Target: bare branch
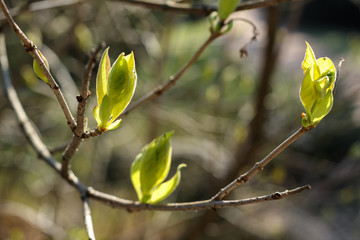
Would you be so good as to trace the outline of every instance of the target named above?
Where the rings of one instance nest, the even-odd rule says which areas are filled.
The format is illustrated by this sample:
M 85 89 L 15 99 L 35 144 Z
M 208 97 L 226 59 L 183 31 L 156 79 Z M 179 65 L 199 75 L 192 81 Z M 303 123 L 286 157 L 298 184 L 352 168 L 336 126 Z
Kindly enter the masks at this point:
M 169 77 L 168 81 L 162 85 L 158 86 L 148 93 L 129 106 L 118 118 L 120 118 L 127 115 L 128 114 L 133 110 L 139 107 L 145 103 L 161 95 L 173 86 L 180 78 L 190 67 L 197 60 L 201 54 L 211 42 L 212 42 L 222 34 L 220 33 L 214 33 L 209 36 L 209 37 L 203 44 L 195 53 L 191 59 L 187 62 L 183 68 L 179 70 L 179 72 L 174 75 Z
M 35 12 L 40 11 L 47 10 L 60 7 L 70 7 L 75 5 L 79 5 L 85 2 L 86 1 L 80 0 L 45 0 L 41 1 L 33 2 L 27 4 L 25 7 L 16 7 L 10 10 L 11 15 L 14 17 L 23 13 L 30 12 Z M 2 20 L 6 19 L 5 15 L 1 13 L 0 14 L 0 20 Z
M 268 163 L 294 142 L 303 135 L 310 130 L 303 127 L 300 128 L 300 129 L 283 142 L 264 158 L 259 162 L 255 163 L 253 167 L 248 171 L 244 174 L 237 178 L 228 185 L 227 186 L 223 188 L 211 199 L 216 200 L 221 200 L 233 190 L 238 186 L 245 183 L 253 176 L 257 173 L 263 170 L 263 169 Z
M 102 43 L 98 45 L 98 46 L 92 54 L 92 55 L 88 61 L 86 68 L 85 74 L 82 82 L 82 86 L 80 96 L 77 97 L 78 102 L 77 117 L 77 127 L 75 131 L 75 135 L 80 136 L 84 133 L 84 120 L 85 108 L 86 102 L 90 94 L 89 89 L 90 79 L 92 71 L 96 63 L 96 60 L 100 52 L 104 47 L 105 43 Z
M 217 7 L 213 6 L 205 5 L 197 5 L 193 6 L 190 4 L 183 4 L 177 3 L 173 1 L 164 1 L 154 0 L 150 1 L 136 0 L 111 0 L 114 2 L 122 2 L 131 5 L 135 5 L 142 6 L 146 8 L 159 10 L 164 11 L 168 11 L 180 13 L 184 13 L 194 15 L 205 16 L 209 15 L 212 11 L 217 11 Z M 285 2 L 288 2 L 303 1 L 301 0 L 254 0 L 252 1 L 241 2 L 238 6 L 236 10 L 237 11 L 247 10 L 272 6 Z
M 3 0 L 0 0 L 0 6 L 9 23 L 11 27 L 17 35 L 22 42 L 26 50 L 36 61 L 45 75 L 48 80 L 49 84 L 48 84 L 54 93 L 62 109 L 67 120 L 67 123 L 73 131 L 77 127 L 74 119 L 69 109 L 67 102 L 66 102 L 60 89 L 54 78 L 52 76 L 49 70 L 46 66 L 43 60 L 40 56 L 40 52 L 32 41 L 31 42 L 15 22 L 10 14 L 8 9 L 5 4 Z
M 94 231 L 92 220 L 90 207 L 89 205 L 88 198 L 85 196 L 83 196 L 82 199 L 83 203 L 84 221 L 86 230 L 88 237 L 89 240 L 96 240 L 95 236 Z
M 70 160 L 77 150 L 83 140 L 84 128 L 85 107 L 89 94 L 89 88 L 91 73 L 96 61 L 96 59 L 102 48 L 104 44 L 102 42 L 97 48 L 92 55 L 87 64 L 85 75 L 83 79 L 81 91 L 79 96 L 77 96 L 78 103 L 77 116 L 77 126 L 74 130 L 74 134 L 73 138 L 71 142 L 67 147 L 63 154 L 62 161 L 62 165 L 61 172 L 63 176 L 67 177 L 70 167 Z
M 127 209 L 129 211 L 154 210 L 159 211 L 182 211 L 205 210 L 210 210 L 229 207 L 236 206 L 251 204 L 262 202 L 266 201 L 277 200 L 300 193 L 301 192 L 311 189 L 310 185 L 306 185 L 294 189 L 288 190 L 281 192 L 277 192 L 267 195 L 244 199 L 236 200 L 216 200 L 214 201 L 210 199 L 209 200 L 192 202 L 178 203 L 171 203 L 164 205 L 158 205 L 142 204 L 138 202 L 121 199 L 116 197 L 112 195 L 102 193 L 95 190 L 91 188 L 88 189 L 88 196 L 101 202 L 111 205 L 112 207 L 123 208 Z

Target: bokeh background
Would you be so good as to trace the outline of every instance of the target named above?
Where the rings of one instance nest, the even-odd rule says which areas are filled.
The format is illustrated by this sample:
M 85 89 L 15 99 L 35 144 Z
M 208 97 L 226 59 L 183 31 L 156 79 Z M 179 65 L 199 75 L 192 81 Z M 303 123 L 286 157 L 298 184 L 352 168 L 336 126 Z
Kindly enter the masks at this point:
M 179 82 L 162 96 L 134 111 L 124 118 L 120 128 L 84 142 L 72 160 L 73 170 L 84 183 L 97 189 L 123 198 L 137 200 L 129 176 L 131 163 L 144 145 L 164 132 L 175 130 L 172 140 L 173 152 L 173 172 L 179 163 L 186 163 L 179 188 L 166 202 L 181 202 L 208 199 L 228 182 L 253 165 L 299 128 L 302 109 L 298 94 L 303 75 L 301 67 L 307 41 L 311 44 L 317 57 L 328 56 L 337 65 L 341 57 L 345 58 L 337 88 L 333 110 L 320 124 L 279 155 L 274 161 L 245 185 L 238 188 L 229 198 L 238 199 L 262 195 L 310 184 L 313 190 L 282 200 L 206 212 L 130 212 L 109 207 L 95 201 L 90 202 L 97 239 L 214 239 L 272 239 L 306 239 L 323 240 L 360 238 L 360 67 L 360 0 L 314 0 L 282 3 L 273 7 L 241 11 L 234 14 L 233 18 L 246 18 L 255 24 L 260 34 L 247 48 L 248 56 L 240 59 L 239 51 L 253 36 L 251 25 L 237 20 L 231 32 L 212 43 Z M 6 4 L 20 13 L 14 18 L 26 34 L 42 50 L 74 114 L 76 109 L 76 98 L 90 51 L 103 41 L 109 46 L 112 61 L 122 52 L 134 51 L 138 75 L 138 83 L 134 99 L 138 99 L 177 72 L 188 60 L 209 35 L 207 17 L 161 10 L 155 10 L 119 1 L 57 1 L 63 6 L 51 7 L 56 1 L 36 1 L 10 0 Z M 0 239 L 86 239 L 80 196 L 45 164 L 39 160 L 20 130 L 12 110 L 2 90 L 0 97 Z M 32 70 L 32 60 L 1 15 L 1 30 L 5 33 L 12 80 L 26 111 L 49 148 L 56 149 L 69 141 L 72 136 L 56 100 L 46 84 L 36 78 Z M 87 113 L 90 128 L 96 127 L 91 113 L 97 99 L 94 94 L 88 102 Z M 217 5 L 215 0 L 194 1 L 192 6 Z M 40 11 L 26 11 L 30 7 L 48 3 L 50 7 Z M 90 90 L 95 94 L 95 75 L 94 71 Z M 56 159 L 61 159 L 61 152 L 55 152 Z

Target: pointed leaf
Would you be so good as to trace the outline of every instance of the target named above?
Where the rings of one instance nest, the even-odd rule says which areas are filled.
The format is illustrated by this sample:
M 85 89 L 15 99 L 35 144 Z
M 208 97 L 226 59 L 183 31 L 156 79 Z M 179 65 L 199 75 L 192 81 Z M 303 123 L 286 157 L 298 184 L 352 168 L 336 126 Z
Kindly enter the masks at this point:
M 151 198 L 146 202 L 148 203 L 155 204 L 163 200 L 173 193 L 174 190 L 176 189 L 180 182 L 181 176 L 181 168 L 186 167 L 186 164 L 181 164 L 177 167 L 177 171 L 175 175 L 169 180 L 163 183 L 152 193 Z
M 331 110 L 333 105 L 333 96 L 331 91 L 329 90 L 326 95 L 322 98 L 319 98 L 315 104 L 312 110 L 311 117 L 311 123 L 317 123 L 321 121 Z
M 96 80 L 96 90 L 97 96 L 98 106 L 100 106 L 103 98 L 107 93 L 108 89 L 108 77 L 110 69 L 111 64 L 110 61 L 108 54 L 109 46 L 103 53 L 103 54 L 100 61 L 97 75 Z
M 309 68 L 305 73 L 304 77 L 300 90 L 300 99 L 306 111 L 306 113 L 310 112 L 311 109 L 316 100 L 316 92 L 313 83 L 313 77 L 312 79 L 313 68 Z
M 113 130 L 117 128 L 121 125 L 122 119 L 117 119 L 119 120 L 116 120 L 112 122 L 108 125 L 107 130 Z
M 93 114 L 96 121 L 98 125 L 101 125 L 101 121 L 99 113 L 99 107 L 97 106 L 95 106 L 93 110 Z
M 230 14 L 234 11 L 239 3 L 239 0 L 219 0 L 218 3 L 218 12 L 220 20 L 226 20 Z
M 133 53 L 126 56 L 125 57 L 123 52 L 118 58 L 112 67 L 110 72 L 109 79 L 109 96 L 111 101 L 112 109 L 112 113 L 113 117 L 117 118 L 124 110 L 130 102 L 133 96 L 135 90 L 137 79 L 134 56 Z
M 132 183 L 134 187 L 138 197 L 138 200 L 141 201 L 142 197 L 141 187 L 140 178 L 140 168 L 143 155 L 141 152 L 140 154 L 138 154 L 132 164 L 130 174 Z
M 151 194 L 155 187 L 164 181 L 168 174 L 170 168 L 171 162 L 171 152 L 170 137 L 174 132 L 169 132 L 154 140 L 149 144 L 145 146 L 142 152 L 143 156 L 142 163 L 140 169 L 140 176 L 141 190 L 143 195 Z
M 108 123 L 111 116 L 110 101 L 108 95 L 104 95 L 101 105 L 100 104 L 99 114 L 101 122 L 100 126 L 104 128 L 107 128 Z

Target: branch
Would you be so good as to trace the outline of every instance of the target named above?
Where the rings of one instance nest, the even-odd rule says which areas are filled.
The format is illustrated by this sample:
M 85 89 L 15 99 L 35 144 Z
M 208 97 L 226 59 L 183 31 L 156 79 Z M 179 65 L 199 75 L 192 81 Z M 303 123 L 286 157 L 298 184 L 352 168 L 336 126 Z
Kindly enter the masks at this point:
M 85 226 L 88 237 L 89 240 L 96 240 L 94 232 L 94 230 L 92 221 L 91 212 L 88 200 L 89 199 L 85 196 L 82 197 L 83 205 L 84 218 Z
M 77 112 L 77 126 L 74 130 L 74 134 L 73 138 L 71 142 L 67 147 L 63 154 L 61 171 L 63 176 L 67 177 L 70 167 L 70 160 L 77 150 L 83 140 L 82 136 L 84 132 L 85 108 L 86 102 L 90 94 L 89 92 L 89 88 L 91 73 L 95 65 L 97 57 L 103 47 L 104 43 L 101 43 L 94 52 L 88 62 L 87 65 L 84 78 L 83 78 L 81 91 L 79 96 L 77 96 L 78 105 Z
M 11 27 L 17 35 L 23 44 L 26 50 L 36 61 L 45 75 L 48 80 L 49 84 L 48 84 L 54 93 L 62 109 L 67 120 L 67 123 L 73 131 L 77 127 L 74 119 L 69 109 L 67 102 L 66 102 L 60 89 L 54 78 L 52 76 L 49 70 L 46 66 L 43 60 L 40 56 L 40 52 L 32 41 L 31 42 L 15 22 L 10 14 L 8 9 L 5 4 L 3 0 L 0 0 L 0 6 Z
M 150 1 L 132 0 L 111 0 L 114 2 L 122 2 L 131 5 L 135 5 L 142 6 L 146 8 L 164 11 L 169 11 L 173 12 L 191 14 L 191 15 L 208 16 L 212 11 L 217 11 L 217 7 L 213 6 L 205 5 L 197 5 L 193 6 L 189 4 L 184 4 L 176 3 L 173 1 L 160 1 L 154 0 Z M 301 0 L 267 0 L 269 1 L 261 0 L 254 0 L 252 1 L 241 2 L 236 9 L 236 11 L 249 10 L 251 9 L 262 8 L 276 5 L 280 3 L 286 2 L 303 1 Z
M 259 162 L 255 163 L 255 165 L 248 171 L 244 174 L 234 180 L 229 184 L 225 187 L 223 188 L 212 198 L 214 201 L 223 199 L 226 196 L 239 185 L 244 184 L 253 176 L 257 173 L 263 170 L 264 167 L 273 159 L 294 142 L 303 135 L 310 130 L 303 127 L 300 128 L 300 129 L 283 142 L 264 158 Z
M 85 2 L 86 1 L 80 0 L 42 0 L 44 1 L 40 1 L 28 3 L 23 7 L 16 7 L 10 10 L 11 15 L 14 17 L 23 13 L 30 12 L 35 12 L 40 11 L 57 8 L 60 7 L 69 7 L 75 5 L 79 5 Z M 0 20 L 5 20 L 6 18 L 4 14 L 0 13 Z
M 203 201 L 188 202 L 182 203 L 171 203 L 164 205 L 158 205 L 142 204 L 138 202 L 132 201 L 127 200 L 115 197 L 115 196 L 99 192 L 91 188 L 88 189 L 88 196 L 94 199 L 107 204 L 113 207 L 124 208 L 130 211 L 152 210 L 155 211 L 183 211 L 206 210 L 210 210 L 243 205 L 258 203 L 266 201 L 278 200 L 286 197 L 294 195 L 307 190 L 311 189 L 310 185 L 306 185 L 304 186 L 289 190 L 286 190 L 282 192 L 276 192 L 267 195 L 244 199 L 236 200 L 213 200 L 211 199 Z
M 223 34 L 220 33 L 212 33 L 209 37 L 203 44 L 195 53 L 191 59 L 187 62 L 183 68 L 179 70 L 179 72 L 174 75 L 170 76 L 167 82 L 155 88 L 150 92 L 139 99 L 134 103 L 129 106 L 118 118 L 118 119 L 128 114 L 133 110 L 139 107 L 145 103 L 161 95 L 173 86 L 180 78 L 199 57 L 204 50 L 205 50 L 207 46 L 217 38 Z

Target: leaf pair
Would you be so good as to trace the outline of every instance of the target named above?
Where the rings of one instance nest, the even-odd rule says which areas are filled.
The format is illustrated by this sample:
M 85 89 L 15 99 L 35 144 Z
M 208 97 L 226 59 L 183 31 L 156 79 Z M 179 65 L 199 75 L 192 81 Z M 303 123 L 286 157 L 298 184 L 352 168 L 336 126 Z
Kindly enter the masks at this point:
M 136 158 L 132 164 L 131 171 L 131 179 L 139 200 L 142 203 L 149 203 L 154 204 L 159 202 L 166 198 L 175 190 L 179 183 L 181 176 L 180 169 L 187 166 L 185 164 L 181 164 L 177 167 L 177 171 L 171 179 L 165 182 L 164 181 L 168 175 L 171 164 L 171 155 L 172 149 L 170 143 L 170 138 L 173 132 L 169 132 L 155 139 L 144 147 L 141 152 Z
M 114 129 L 120 126 L 122 120 L 117 118 L 124 110 L 132 99 L 136 87 L 137 77 L 133 52 L 125 56 L 122 52 L 111 67 L 108 53 L 109 47 L 104 52 L 101 58 L 96 80 L 97 106 L 93 109 L 93 114 L 97 122 L 99 131 L 103 132 Z
M 300 99 L 305 109 L 306 113 L 302 117 L 302 125 L 306 128 L 314 127 L 331 111 L 333 104 L 333 93 L 336 77 L 336 68 L 330 59 L 325 57 L 316 59 L 313 51 L 310 45 L 306 42 L 307 47 L 304 60 L 303 61 L 302 66 L 304 73 L 304 78 L 300 90 Z

